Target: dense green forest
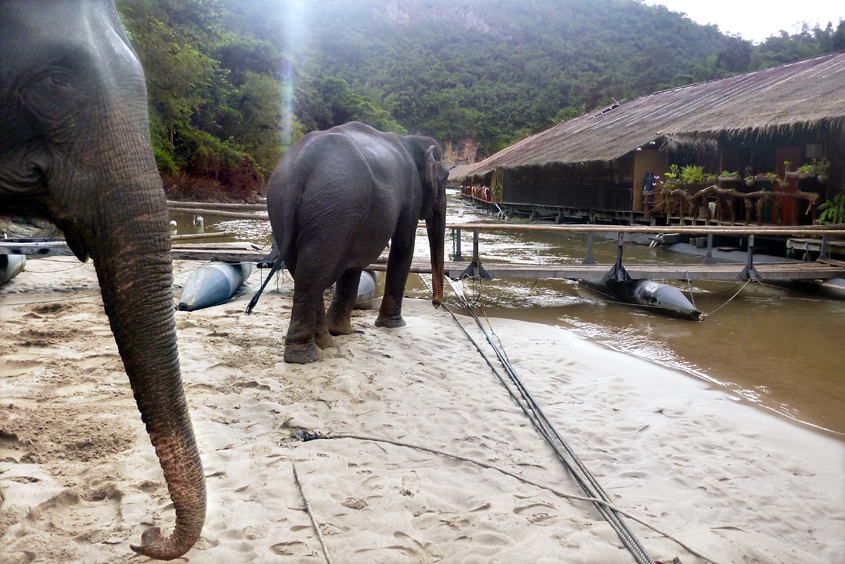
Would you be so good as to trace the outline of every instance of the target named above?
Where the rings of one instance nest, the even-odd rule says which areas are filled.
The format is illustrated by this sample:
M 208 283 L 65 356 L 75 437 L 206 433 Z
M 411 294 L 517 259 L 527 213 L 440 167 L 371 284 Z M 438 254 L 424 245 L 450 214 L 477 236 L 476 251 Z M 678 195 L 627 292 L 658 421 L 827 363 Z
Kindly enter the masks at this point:
M 598 107 L 664 89 L 755 70 L 845 48 L 845 22 L 772 36 L 759 45 L 696 23 L 661 6 L 649 6 L 633 0 L 311 0 L 117 0 L 123 23 L 146 71 L 149 90 L 153 144 L 157 161 L 171 193 L 184 197 L 246 198 L 262 185 L 287 147 L 306 133 L 357 119 L 385 131 L 427 134 L 443 142 L 471 139 L 478 144 L 480 156 L 490 155 L 517 140 Z

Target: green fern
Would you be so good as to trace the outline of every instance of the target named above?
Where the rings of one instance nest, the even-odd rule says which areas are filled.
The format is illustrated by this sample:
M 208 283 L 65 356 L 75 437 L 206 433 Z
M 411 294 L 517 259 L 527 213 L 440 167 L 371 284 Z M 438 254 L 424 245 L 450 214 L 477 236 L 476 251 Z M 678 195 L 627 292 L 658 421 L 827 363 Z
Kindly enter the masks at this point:
M 830 199 L 818 206 L 818 210 L 821 212 L 819 216 L 819 222 L 837 224 L 845 223 L 845 194 L 839 193 L 834 198 Z

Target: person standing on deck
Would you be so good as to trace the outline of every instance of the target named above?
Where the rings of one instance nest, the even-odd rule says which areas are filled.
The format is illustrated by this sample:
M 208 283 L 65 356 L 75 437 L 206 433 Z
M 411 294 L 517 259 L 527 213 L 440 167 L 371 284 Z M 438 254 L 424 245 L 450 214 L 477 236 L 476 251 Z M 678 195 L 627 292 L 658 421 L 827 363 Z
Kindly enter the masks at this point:
M 652 172 L 647 172 L 643 181 L 642 188 L 643 206 L 643 210 L 646 214 L 653 209 L 654 196 L 653 192 L 655 184 L 655 178 Z

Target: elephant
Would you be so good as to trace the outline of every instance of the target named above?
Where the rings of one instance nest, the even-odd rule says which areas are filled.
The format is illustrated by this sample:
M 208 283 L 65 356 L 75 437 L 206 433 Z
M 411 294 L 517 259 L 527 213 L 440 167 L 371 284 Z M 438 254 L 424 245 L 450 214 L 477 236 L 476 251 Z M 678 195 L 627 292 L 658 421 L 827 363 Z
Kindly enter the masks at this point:
M 406 325 L 401 315 L 402 300 L 412 259 L 419 220 L 426 220 L 433 277 L 433 305 L 439 307 L 443 292 L 444 253 L 447 169 L 442 165 L 442 152 L 437 142 L 429 137 L 380 132 L 368 125 L 352 122 L 328 130 L 309 133 L 292 146 L 284 156 L 270 178 L 267 189 L 267 208 L 278 256 L 262 288 L 283 263 L 294 279 L 294 293 L 290 324 L 285 340 L 284 360 L 289 363 L 308 363 L 321 359 L 320 349 L 332 346 L 332 335 L 351 334 L 351 316 L 362 270 L 377 260 L 390 240 L 390 246 L 383 298 L 375 325 L 394 329 Z M 322 293 L 334 283 L 334 298 L 326 313 Z M 248 307 L 250 312 L 259 298 L 260 289 Z
M 1 0 L 0 5 L 0 214 L 49 219 L 63 231 L 68 245 L 78 259 L 93 258 L 103 302 L 141 416 L 163 471 L 176 512 L 175 530 L 168 538 L 155 527 L 144 532 L 141 545 L 130 547 L 137 553 L 164 560 L 180 557 L 198 541 L 205 519 L 206 495 L 204 475 L 183 388 L 177 346 L 167 203 L 150 142 L 145 77 L 139 61 L 122 29 L 113 0 Z

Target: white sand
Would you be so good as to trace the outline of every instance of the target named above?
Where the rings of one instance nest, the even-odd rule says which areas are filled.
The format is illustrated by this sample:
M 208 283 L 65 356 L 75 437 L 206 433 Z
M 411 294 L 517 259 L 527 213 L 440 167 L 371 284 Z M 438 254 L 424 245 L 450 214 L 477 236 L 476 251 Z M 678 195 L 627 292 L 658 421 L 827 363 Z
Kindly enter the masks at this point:
M 375 311 L 356 312 L 353 335 L 338 338 L 321 363 L 304 366 L 283 363 L 283 341 L 289 319 L 292 285 L 289 280 L 263 296 L 253 316 L 242 315 L 248 296 L 204 311 L 176 313 L 183 377 L 208 481 L 209 507 L 203 537 L 182 560 L 209 563 L 326 561 L 291 470 L 295 466 L 334 563 L 454 562 L 465 563 L 628 563 L 634 560 L 591 504 L 565 499 L 492 470 L 413 449 L 352 439 L 300 442 L 289 437 L 293 429 L 375 436 L 429 447 L 480 460 L 573 494 L 582 493 L 447 314 L 425 302 L 405 301 L 406 328 L 387 330 L 374 328 Z M 722 563 L 845 563 L 845 444 L 758 410 L 685 375 L 600 347 L 563 330 L 523 322 L 492 320 L 513 365 L 560 432 L 617 503 Z M 0 474 L 7 499 L 0 512 L 0 563 L 147 561 L 128 550 L 149 525 L 172 526 L 174 515 L 157 461 L 138 414 L 99 299 L 93 268 L 64 257 L 29 261 L 27 271 L 0 290 Z M 630 524 L 655 559 L 705 562 L 674 543 L 637 524 Z M 177 273 L 197 265 L 176 263 Z

